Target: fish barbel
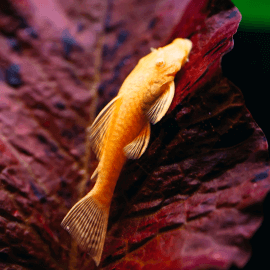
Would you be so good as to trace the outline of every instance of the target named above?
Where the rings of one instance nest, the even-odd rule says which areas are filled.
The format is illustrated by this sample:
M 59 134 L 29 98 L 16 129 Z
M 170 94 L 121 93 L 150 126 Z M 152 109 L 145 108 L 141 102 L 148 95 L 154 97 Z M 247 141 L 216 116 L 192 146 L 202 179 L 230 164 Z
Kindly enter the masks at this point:
M 169 45 L 156 49 L 141 59 L 125 80 L 121 87 L 117 96 L 111 101 L 107 105 L 98 115 L 90 128 L 90 139 L 93 149 L 99 160 L 99 164 L 91 178 L 97 177 L 95 185 L 91 191 L 83 198 L 73 206 L 63 220 L 61 224 L 72 236 L 83 250 L 88 252 L 98 266 L 100 262 L 106 235 L 110 206 L 116 184 L 123 166 L 127 158 L 132 159 L 138 159 L 145 151 L 148 145 L 150 137 L 150 123 L 155 124 L 163 117 L 168 110 L 174 96 L 175 89 L 174 78 L 176 74 L 186 62 L 192 47 L 191 40 L 178 38 Z

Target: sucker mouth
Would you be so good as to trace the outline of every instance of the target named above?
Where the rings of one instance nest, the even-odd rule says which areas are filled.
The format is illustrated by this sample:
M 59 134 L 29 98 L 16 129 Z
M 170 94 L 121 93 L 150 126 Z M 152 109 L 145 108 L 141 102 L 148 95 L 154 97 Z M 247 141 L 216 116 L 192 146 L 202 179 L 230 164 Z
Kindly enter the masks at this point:
M 169 77 L 173 77 L 174 78 L 177 72 L 173 72 L 175 73 L 170 73 L 165 76 Z

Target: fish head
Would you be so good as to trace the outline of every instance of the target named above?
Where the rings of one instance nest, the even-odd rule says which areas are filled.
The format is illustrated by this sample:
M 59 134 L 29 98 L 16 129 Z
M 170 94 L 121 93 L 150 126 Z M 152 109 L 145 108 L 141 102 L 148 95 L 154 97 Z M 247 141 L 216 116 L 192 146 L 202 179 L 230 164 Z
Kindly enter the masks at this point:
M 149 75 L 150 81 L 149 79 L 150 86 L 147 91 L 145 95 L 149 95 L 146 98 L 149 102 L 154 100 L 164 92 L 164 89 L 167 89 L 168 84 L 169 84 L 173 81 L 176 74 L 178 72 L 188 59 L 192 46 L 192 42 L 187 39 L 177 38 L 171 43 L 163 47 L 156 49 L 152 49 L 151 48 L 152 52 L 140 60 L 139 67 L 144 67 L 144 70 L 145 74 Z M 149 73 L 145 72 L 146 69 Z
M 168 77 L 173 79 L 177 72 L 178 72 L 188 59 L 192 46 L 192 42 L 191 41 L 187 39 L 178 38 L 173 41 L 173 42 L 166 46 L 153 51 L 152 53 L 155 54 L 155 65 L 156 71 L 160 77 Z
M 147 104 L 152 104 L 165 90 L 169 84 L 173 81 L 176 74 L 178 72 L 188 59 L 192 46 L 192 42 L 187 39 L 177 38 L 171 43 L 163 47 L 156 49 L 151 49 L 151 53 L 141 58 L 138 64 L 132 72 L 131 79 L 132 77 L 133 82 L 136 75 L 136 82 L 140 91 L 143 89 L 143 93 L 144 99 Z M 143 84 L 146 87 L 142 87 Z
M 173 42 L 163 47 L 157 49 L 151 48 L 151 53 L 150 53 L 139 60 L 138 64 L 135 69 L 134 73 L 150 77 L 155 79 L 160 78 L 163 82 L 165 77 L 172 77 L 173 80 L 175 75 L 178 72 L 188 59 L 192 47 L 192 43 L 189 39 L 176 38 Z

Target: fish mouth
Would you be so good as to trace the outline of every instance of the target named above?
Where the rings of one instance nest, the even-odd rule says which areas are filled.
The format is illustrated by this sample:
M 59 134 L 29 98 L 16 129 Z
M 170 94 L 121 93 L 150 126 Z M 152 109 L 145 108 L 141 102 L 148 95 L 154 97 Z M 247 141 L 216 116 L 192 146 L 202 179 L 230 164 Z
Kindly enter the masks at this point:
M 171 78 L 173 80 L 177 72 L 175 72 L 167 74 L 167 77 Z

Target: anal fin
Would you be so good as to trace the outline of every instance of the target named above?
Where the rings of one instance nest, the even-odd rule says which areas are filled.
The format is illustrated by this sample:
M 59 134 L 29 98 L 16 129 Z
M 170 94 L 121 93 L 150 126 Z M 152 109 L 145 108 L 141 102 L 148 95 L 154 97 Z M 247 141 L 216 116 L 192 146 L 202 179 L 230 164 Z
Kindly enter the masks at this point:
M 124 147 L 124 152 L 128 159 L 138 159 L 145 151 L 148 145 L 150 137 L 150 123 L 147 123 L 145 127 L 144 127 L 136 138 L 130 143 Z

